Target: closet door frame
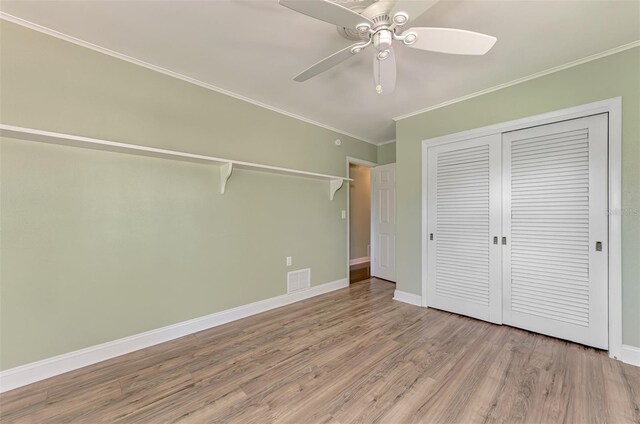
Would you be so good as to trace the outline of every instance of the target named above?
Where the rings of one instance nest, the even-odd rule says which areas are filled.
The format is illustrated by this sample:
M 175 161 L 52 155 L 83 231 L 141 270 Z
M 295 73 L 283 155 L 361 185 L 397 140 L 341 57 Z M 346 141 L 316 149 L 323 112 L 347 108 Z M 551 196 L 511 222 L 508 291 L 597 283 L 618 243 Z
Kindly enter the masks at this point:
M 604 113 L 608 113 L 608 215 L 609 235 L 608 239 L 609 253 L 608 288 L 609 356 L 618 359 L 622 356 L 622 269 L 621 256 L 622 222 L 621 213 L 622 209 L 621 164 L 622 126 L 622 97 L 614 98 L 515 120 L 439 137 L 422 140 L 422 306 L 427 308 L 428 254 L 428 209 L 427 205 L 428 189 L 428 149 L 434 146 L 462 141 L 542 125 Z

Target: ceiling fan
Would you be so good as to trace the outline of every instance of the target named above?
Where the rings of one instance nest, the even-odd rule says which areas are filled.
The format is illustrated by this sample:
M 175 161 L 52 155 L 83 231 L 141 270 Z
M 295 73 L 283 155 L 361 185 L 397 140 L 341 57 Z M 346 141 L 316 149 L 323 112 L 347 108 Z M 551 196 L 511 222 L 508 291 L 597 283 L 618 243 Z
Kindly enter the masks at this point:
M 418 27 L 403 29 L 409 22 L 421 15 L 434 5 L 439 0 L 349 0 L 339 3 L 329 0 L 279 0 L 279 4 L 295 11 L 337 26 L 340 34 L 344 37 L 357 42 L 318 62 L 295 77 L 294 80 L 300 82 L 305 81 L 331 68 L 362 51 L 372 45 L 375 49 L 373 65 L 375 88 L 378 94 L 394 92 L 396 77 L 396 63 L 392 45 L 395 40 L 409 47 L 435 52 L 466 55 L 482 55 L 488 52 L 496 42 L 496 37 L 465 30 L 446 28 Z

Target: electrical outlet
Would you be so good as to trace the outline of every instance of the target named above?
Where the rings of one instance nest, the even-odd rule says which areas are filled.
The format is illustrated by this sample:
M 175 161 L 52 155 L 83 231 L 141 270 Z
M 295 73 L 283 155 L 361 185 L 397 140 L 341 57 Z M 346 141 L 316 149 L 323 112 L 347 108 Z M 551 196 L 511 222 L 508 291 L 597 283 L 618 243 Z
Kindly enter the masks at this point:
M 341 215 L 342 219 L 346 219 L 346 210 L 342 210 L 341 213 Z
M 292 257 L 290 256 L 288 257 L 286 257 L 286 265 L 287 267 L 292 265 Z

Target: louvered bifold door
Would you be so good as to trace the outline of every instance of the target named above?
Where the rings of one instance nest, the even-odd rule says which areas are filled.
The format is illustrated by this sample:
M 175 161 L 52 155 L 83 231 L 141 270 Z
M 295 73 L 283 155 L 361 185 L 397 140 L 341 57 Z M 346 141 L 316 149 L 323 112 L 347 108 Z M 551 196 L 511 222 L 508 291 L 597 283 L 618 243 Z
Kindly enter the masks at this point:
M 433 147 L 428 149 L 427 242 L 427 305 L 433 307 L 497 323 L 501 323 L 501 294 L 499 233 L 501 224 L 501 135 L 492 135 L 471 140 Z
M 607 116 L 598 115 L 503 134 L 503 188 L 504 192 L 503 231 L 507 243 L 503 250 L 503 319 L 506 324 L 604 349 L 608 347 L 607 306 Z

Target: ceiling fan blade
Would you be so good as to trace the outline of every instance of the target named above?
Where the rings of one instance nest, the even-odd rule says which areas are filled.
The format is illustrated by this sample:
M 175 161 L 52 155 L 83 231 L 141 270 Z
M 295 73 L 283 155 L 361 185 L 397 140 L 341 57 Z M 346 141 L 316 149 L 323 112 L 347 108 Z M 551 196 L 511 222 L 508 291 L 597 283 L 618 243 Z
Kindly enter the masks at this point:
M 408 22 L 412 21 L 417 18 L 424 13 L 438 2 L 440 0 L 399 0 L 394 2 L 389 0 L 390 3 L 396 3 L 391 10 L 390 15 L 392 18 L 398 13 L 403 12 L 408 15 Z
M 407 46 L 412 48 L 450 54 L 471 55 L 484 55 L 492 48 L 496 41 L 496 37 L 465 30 L 446 28 L 436 28 L 418 27 L 409 29 L 401 35 L 405 36 L 411 33 L 415 33 L 417 37 L 417 41 Z
M 322 21 L 330 23 L 339 26 L 349 28 L 355 28 L 360 24 L 366 24 L 373 27 L 373 22 L 367 18 L 345 7 L 328 0 L 279 0 L 279 4 L 298 12 Z
M 294 80 L 298 82 L 302 82 L 307 80 L 333 67 L 358 53 L 368 45 L 363 43 L 356 43 L 329 56 L 318 62 L 295 77 Z M 354 52 L 359 46 L 360 50 Z
M 378 60 L 378 52 L 374 55 L 373 64 L 374 81 L 377 93 L 382 95 L 394 93 L 396 82 L 396 64 L 394 52 L 392 47 L 389 47 L 389 55 L 383 60 Z

